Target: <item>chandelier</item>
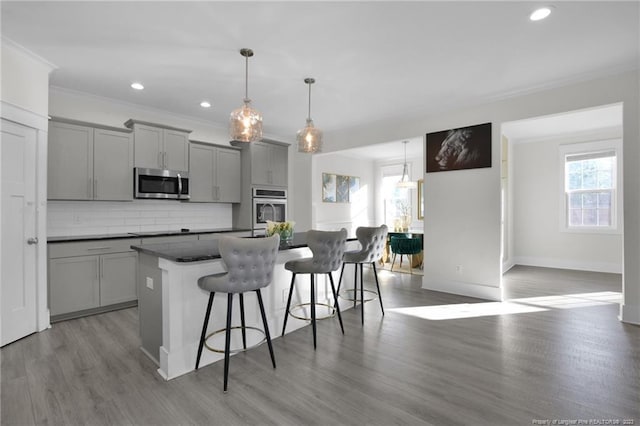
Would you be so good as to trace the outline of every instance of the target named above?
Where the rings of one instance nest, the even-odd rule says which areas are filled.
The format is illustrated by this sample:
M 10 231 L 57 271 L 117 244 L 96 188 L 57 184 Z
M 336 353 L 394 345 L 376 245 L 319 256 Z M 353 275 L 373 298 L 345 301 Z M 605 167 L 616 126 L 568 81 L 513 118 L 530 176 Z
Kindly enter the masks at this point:
M 230 117 L 229 128 L 230 136 L 233 141 L 248 142 L 255 142 L 262 140 L 262 123 L 263 119 L 261 113 L 251 107 L 251 101 L 248 96 L 248 58 L 253 56 L 253 50 L 246 48 L 242 48 L 239 53 L 245 58 L 245 92 L 244 105 L 230 113 Z
M 313 153 L 321 151 L 322 143 L 322 131 L 314 127 L 313 121 L 310 114 L 311 108 L 311 84 L 315 83 L 315 78 L 305 78 L 304 81 L 309 86 L 308 107 L 308 116 L 306 120 L 306 126 L 297 132 L 298 152 Z

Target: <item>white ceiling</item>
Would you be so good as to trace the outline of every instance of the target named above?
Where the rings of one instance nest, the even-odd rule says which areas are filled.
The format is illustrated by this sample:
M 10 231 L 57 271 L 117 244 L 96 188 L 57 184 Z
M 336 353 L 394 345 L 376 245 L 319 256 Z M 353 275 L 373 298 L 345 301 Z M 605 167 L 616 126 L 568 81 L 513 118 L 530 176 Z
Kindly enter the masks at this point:
M 307 87 L 302 80 L 309 76 L 317 78 L 312 93 L 312 116 L 317 126 L 326 132 L 360 125 L 395 116 L 420 115 L 638 67 L 639 2 L 556 2 L 552 16 L 534 24 L 527 17 L 540 2 L 310 2 L 21 2 L 1 1 L 1 34 L 58 66 L 51 76 L 50 85 L 112 98 L 202 120 L 225 124 L 231 111 L 241 105 L 244 94 L 244 60 L 237 51 L 246 46 L 256 51 L 249 64 L 249 95 L 264 116 L 265 134 L 294 139 L 295 132 L 304 125 L 307 112 Z M 141 81 L 147 89 L 140 92 L 130 89 L 130 82 Z M 204 98 L 214 105 L 206 111 L 198 106 Z

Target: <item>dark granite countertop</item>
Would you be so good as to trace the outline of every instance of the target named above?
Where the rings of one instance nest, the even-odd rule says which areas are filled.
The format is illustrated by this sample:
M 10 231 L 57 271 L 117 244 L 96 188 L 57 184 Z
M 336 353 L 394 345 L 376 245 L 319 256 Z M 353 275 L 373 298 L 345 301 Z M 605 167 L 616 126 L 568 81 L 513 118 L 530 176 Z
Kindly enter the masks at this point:
M 194 235 L 214 233 L 243 232 L 250 232 L 250 229 L 219 228 L 217 229 L 204 229 L 181 231 L 182 230 L 164 231 L 134 232 L 130 233 L 105 234 L 89 235 L 67 236 L 55 236 L 46 238 L 48 243 L 68 242 L 93 241 L 114 239 L 137 238 L 185 235 Z
M 200 240 L 198 241 L 172 243 L 146 244 L 130 247 L 139 252 L 177 262 L 192 262 L 216 259 L 220 258 L 217 240 Z M 281 251 L 299 248 L 307 247 L 306 232 L 294 233 L 292 241 L 281 241 L 279 249 Z M 349 240 L 355 240 L 355 238 Z

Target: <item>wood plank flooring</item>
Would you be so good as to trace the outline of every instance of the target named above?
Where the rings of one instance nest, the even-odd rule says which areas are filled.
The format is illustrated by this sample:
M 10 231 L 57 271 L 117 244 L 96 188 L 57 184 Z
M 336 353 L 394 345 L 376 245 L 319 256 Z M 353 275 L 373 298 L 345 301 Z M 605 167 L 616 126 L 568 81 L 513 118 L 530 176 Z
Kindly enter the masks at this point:
M 454 318 L 436 321 L 399 313 L 395 308 L 474 304 L 485 301 L 420 289 L 421 276 L 379 271 L 386 313 L 383 318 L 377 301 L 365 304 L 365 325 L 360 326 L 360 308 L 344 311 L 345 335 L 341 334 L 337 320 L 320 321 L 318 325 L 318 350 L 313 350 L 310 326 L 273 341 L 278 369 L 272 369 L 266 344 L 231 358 L 228 394 L 222 392 L 223 364 L 219 362 L 168 382 L 158 376 L 155 365 L 140 352 L 136 308 L 57 323 L 49 330 L 25 338 L 1 349 L 1 425 L 186 425 L 276 424 L 281 425 L 395 424 L 418 425 L 532 425 L 534 420 L 631 420 L 640 425 L 640 328 L 617 321 L 619 305 L 597 295 L 621 292 L 620 276 L 517 266 L 505 275 L 506 294 L 512 302 L 543 309 L 536 312 Z M 374 286 L 372 276 L 365 271 L 365 279 Z M 577 295 L 565 303 L 562 295 Z

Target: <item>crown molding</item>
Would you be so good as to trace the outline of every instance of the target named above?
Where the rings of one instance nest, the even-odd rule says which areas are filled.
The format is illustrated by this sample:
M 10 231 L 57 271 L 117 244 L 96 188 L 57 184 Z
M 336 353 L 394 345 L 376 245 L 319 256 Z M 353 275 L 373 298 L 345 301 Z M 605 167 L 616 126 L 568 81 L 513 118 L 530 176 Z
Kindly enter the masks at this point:
M 1 36 L 2 47 L 3 49 L 8 47 L 20 52 L 29 57 L 33 60 L 43 65 L 48 68 L 50 72 L 58 68 L 58 66 L 14 41 L 10 39 L 5 36 Z

